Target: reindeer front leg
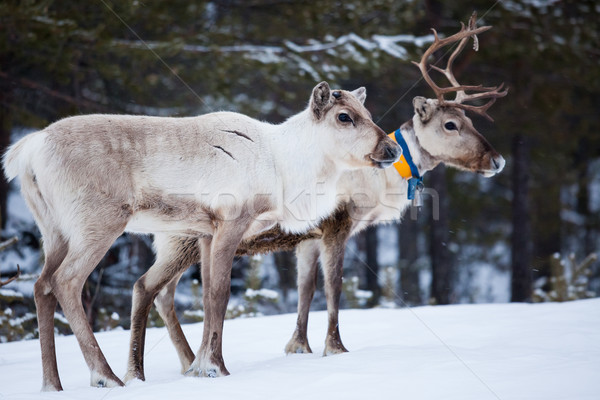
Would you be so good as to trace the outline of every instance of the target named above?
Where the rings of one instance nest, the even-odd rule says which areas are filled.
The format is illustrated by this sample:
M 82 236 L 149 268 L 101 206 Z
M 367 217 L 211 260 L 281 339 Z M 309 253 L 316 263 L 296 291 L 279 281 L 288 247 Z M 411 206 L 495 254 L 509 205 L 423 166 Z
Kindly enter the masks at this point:
M 172 237 L 156 234 L 154 242 L 156 250 L 156 261 L 148 271 L 135 282 L 132 301 L 130 350 L 127 371 L 124 382 L 134 379 L 145 380 L 143 359 L 145 343 L 145 336 L 148 316 L 153 301 L 163 289 L 169 290 L 167 285 L 172 286 L 171 307 L 169 308 L 164 301 L 160 303 L 159 312 L 166 324 L 172 340 L 183 363 L 183 358 L 188 358 L 187 365 L 193 361 L 193 353 L 182 331 L 172 306 L 172 299 L 176 285 L 182 275 L 192 263 L 197 261 L 200 256 L 196 238 L 188 238 Z
M 307 240 L 299 244 L 296 251 L 297 261 L 297 270 L 298 274 L 297 278 L 298 290 L 298 308 L 297 325 L 292 337 L 285 347 L 286 354 L 297 353 L 312 353 L 307 336 L 307 328 L 310 306 L 316 289 L 318 268 L 319 250 L 319 240 Z
M 225 376 L 230 374 L 225 366 L 222 354 L 222 335 L 225 316 L 230 294 L 232 264 L 236 251 L 244 233 L 250 225 L 250 218 L 241 218 L 233 220 L 221 221 L 215 230 L 210 248 L 210 268 L 208 272 L 203 264 L 202 269 L 205 319 L 202 344 L 187 374 L 200 375 L 211 377 Z M 201 251 L 204 257 L 205 250 L 202 246 Z

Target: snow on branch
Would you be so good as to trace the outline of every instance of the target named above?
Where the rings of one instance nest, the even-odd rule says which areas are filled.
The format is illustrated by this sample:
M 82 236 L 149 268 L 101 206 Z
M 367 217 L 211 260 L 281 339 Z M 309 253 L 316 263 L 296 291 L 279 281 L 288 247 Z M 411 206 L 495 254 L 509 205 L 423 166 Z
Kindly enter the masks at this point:
M 281 61 L 278 56 L 297 54 L 325 52 L 339 48 L 348 49 L 347 44 L 355 45 L 359 48 L 368 52 L 381 51 L 396 58 L 405 59 L 408 54 L 404 45 L 411 44 L 420 47 L 424 44 L 434 40 L 433 35 L 420 36 L 408 35 L 374 35 L 370 38 L 364 38 L 354 33 L 350 33 L 336 38 L 328 35 L 323 41 L 313 39 L 309 40 L 309 44 L 304 45 L 285 40 L 279 45 L 265 45 L 243 44 L 227 46 L 210 46 L 186 44 L 181 47 L 182 51 L 190 53 L 208 53 L 212 52 L 223 53 L 248 53 L 252 54 L 261 53 L 271 55 L 271 57 L 255 57 L 265 63 Z M 172 43 L 152 41 L 148 42 L 118 39 L 113 42 L 116 46 L 125 46 L 129 48 L 157 50 L 163 48 L 172 48 Z

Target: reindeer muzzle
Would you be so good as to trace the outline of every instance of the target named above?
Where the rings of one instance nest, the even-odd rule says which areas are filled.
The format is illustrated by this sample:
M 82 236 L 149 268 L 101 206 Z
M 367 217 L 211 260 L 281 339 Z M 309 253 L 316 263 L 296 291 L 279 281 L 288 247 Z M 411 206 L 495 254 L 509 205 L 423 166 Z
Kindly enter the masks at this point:
M 376 151 L 370 155 L 370 157 L 374 165 L 378 168 L 386 168 L 391 166 L 398 161 L 402 154 L 402 148 L 396 143 L 392 140 L 386 137 L 385 139 L 381 141 L 377 147 Z

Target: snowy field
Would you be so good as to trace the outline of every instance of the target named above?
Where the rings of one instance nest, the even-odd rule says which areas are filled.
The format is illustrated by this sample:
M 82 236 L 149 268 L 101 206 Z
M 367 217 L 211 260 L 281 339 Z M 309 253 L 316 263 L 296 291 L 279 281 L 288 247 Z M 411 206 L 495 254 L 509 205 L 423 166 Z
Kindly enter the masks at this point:
M 88 387 L 89 373 L 74 337 L 57 337 L 57 349 L 59 368 L 65 391 L 60 393 L 40 393 L 41 379 L 39 341 L 12 342 L 0 345 L 0 399 L 165 399 L 186 398 L 230 400 L 323 399 L 432 399 L 439 400 L 532 399 L 600 400 L 600 298 L 567 303 L 468 305 L 392 309 L 346 310 L 341 312 L 340 321 L 342 337 L 350 353 L 321 358 L 326 327 L 326 312 L 312 312 L 309 326 L 309 339 L 315 354 L 284 356 L 283 349 L 295 326 L 295 314 L 225 321 L 224 356 L 231 376 L 221 378 L 184 378 L 179 373 L 179 363 L 165 329 L 150 329 L 147 336 L 146 382 L 134 381 L 124 388 L 104 389 Z M 121 376 L 125 373 L 129 336 L 128 330 L 96 334 L 101 346 L 115 372 Z M 183 327 L 193 347 L 199 346 L 202 330 L 202 323 Z

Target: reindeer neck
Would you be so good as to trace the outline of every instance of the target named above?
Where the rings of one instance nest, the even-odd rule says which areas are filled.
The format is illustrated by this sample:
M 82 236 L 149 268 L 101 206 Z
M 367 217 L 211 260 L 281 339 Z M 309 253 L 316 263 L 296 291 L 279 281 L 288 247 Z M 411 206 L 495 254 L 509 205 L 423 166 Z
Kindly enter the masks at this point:
M 434 157 L 421 146 L 415 131 L 413 120 L 411 119 L 400 126 L 400 133 L 405 141 L 413 161 L 421 177 L 425 176 L 425 173 L 431 170 L 437 166 L 440 163 L 434 159 Z
M 321 134 L 315 129 L 310 112 L 304 111 L 291 117 L 283 123 L 273 126 L 273 133 L 269 136 L 271 150 L 278 173 L 284 177 L 297 181 L 305 178 L 309 182 L 329 180 L 337 180 L 341 172 L 337 171 L 339 169 L 324 150 Z
M 268 136 L 269 148 L 279 182 L 282 202 L 287 212 L 280 224 L 285 231 L 292 232 L 301 232 L 311 226 L 315 226 L 321 219 L 331 213 L 335 207 L 335 186 L 342 172 L 339 166 L 328 155 L 324 149 L 322 133 L 315 129 L 312 117 L 308 112 L 303 112 L 292 117 L 280 125 L 275 125 Z M 304 224 L 296 222 L 292 223 L 290 219 L 306 221 Z
M 406 184 L 407 196 L 407 200 L 414 200 L 418 190 L 422 190 L 424 174 L 435 167 L 435 163 L 432 156 L 421 147 L 417 136 L 414 129 L 413 121 L 411 119 L 403 124 L 398 130 L 389 135 L 391 138 L 399 143 L 403 149 L 403 153 L 399 161 L 395 163 L 393 168 L 389 168 L 386 172 L 388 183 L 394 186 Z

